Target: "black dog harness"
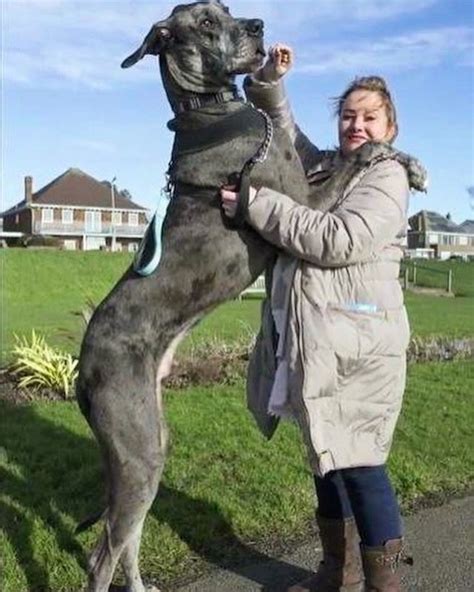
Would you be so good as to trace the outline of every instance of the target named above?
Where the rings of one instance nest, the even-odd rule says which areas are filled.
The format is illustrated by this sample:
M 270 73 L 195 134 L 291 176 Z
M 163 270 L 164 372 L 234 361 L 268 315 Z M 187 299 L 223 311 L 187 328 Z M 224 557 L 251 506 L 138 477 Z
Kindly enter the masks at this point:
M 174 164 L 180 157 L 192 154 L 212 148 L 241 136 L 248 129 L 262 129 L 263 138 L 256 152 L 246 161 L 241 171 L 230 174 L 227 182 L 228 186 L 235 186 L 239 194 L 239 198 L 235 217 L 227 221 L 230 228 L 241 228 L 244 224 L 244 219 L 249 200 L 250 178 L 253 167 L 258 163 L 266 161 L 273 136 L 273 123 L 266 112 L 247 104 L 245 108 L 237 111 L 211 124 L 198 129 L 188 130 L 180 130 L 176 135 L 170 163 L 167 174 L 167 191 L 171 192 L 175 185 L 182 186 L 174 177 Z
M 176 134 L 171 158 L 166 176 L 166 185 L 162 192 L 170 199 L 175 189 L 179 191 L 192 191 L 194 196 L 215 194 L 216 187 L 203 187 L 187 185 L 178 181 L 174 174 L 174 164 L 180 157 L 215 147 L 238 137 L 247 129 L 262 131 L 264 136 L 256 152 L 245 162 L 241 171 L 230 175 L 227 182 L 229 186 L 235 186 L 239 194 L 236 215 L 232 218 L 225 218 L 224 223 L 229 229 L 241 229 L 244 225 L 249 199 L 251 173 L 254 166 L 266 160 L 273 136 L 273 124 L 266 112 L 247 104 L 244 108 L 219 119 L 216 123 L 191 130 L 179 130 Z M 168 199 L 162 201 L 149 225 L 133 262 L 133 270 L 141 276 L 148 276 L 157 268 L 161 255 L 161 228 L 164 220 Z M 201 98 L 199 103 L 190 99 L 183 111 L 204 106 Z M 215 104 L 228 101 L 214 98 L 209 104 Z M 191 103 L 196 106 L 191 108 Z

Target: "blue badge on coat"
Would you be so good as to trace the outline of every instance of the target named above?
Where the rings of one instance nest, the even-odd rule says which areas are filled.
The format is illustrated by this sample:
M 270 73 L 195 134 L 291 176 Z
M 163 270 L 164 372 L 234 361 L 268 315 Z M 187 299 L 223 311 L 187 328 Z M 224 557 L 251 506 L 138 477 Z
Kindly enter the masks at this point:
M 358 312 L 375 313 L 379 310 L 375 304 L 361 303 L 352 303 L 345 305 L 344 309 L 354 312 Z

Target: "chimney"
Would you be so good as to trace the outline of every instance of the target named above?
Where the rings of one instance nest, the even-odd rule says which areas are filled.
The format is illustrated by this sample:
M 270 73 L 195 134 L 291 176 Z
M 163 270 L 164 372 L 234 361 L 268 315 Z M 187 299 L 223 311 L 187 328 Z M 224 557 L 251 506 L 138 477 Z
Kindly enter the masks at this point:
M 30 176 L 25 176 L 24 180 L 25 192 L 25 200 L 27 204 L 31 204 L 32 202 L 32 198 L 33 178 Z

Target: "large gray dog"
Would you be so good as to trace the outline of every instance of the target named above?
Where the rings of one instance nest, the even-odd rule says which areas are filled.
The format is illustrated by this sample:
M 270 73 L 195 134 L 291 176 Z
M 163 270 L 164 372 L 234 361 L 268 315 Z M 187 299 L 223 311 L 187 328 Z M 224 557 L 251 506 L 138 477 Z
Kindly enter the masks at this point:
M 164 419 L 160 383 L 168 372 L 175 348 L 187 331 L 218 304 L 235 297 L 261 273 L 274 257 L 273 250 L 248 228 L 230 229 L 222 216 L 218 194 L 219 187 L 229 182 L 263 146 L 269 152 L 266 160 L 252 169 L 252 184 L 268 186 L 305 200 L 307 183 L 299 160 L 287 135 L 276 128 L 270 144 L 263 115 L 236 95 L 234 75 L 253 71 L 263 60 L 263 23 L 258 19 L 234 19 L 218 0 L 177 6 L 169 18 L 154 24 L 140 48 L 123 62 L 123 67 L 131 66 L 147 54 L 158 55 L 164 87 L 176 118 L 168 125 L 176 134 L 170 171 L 174 190 L 163 227 L 161 260 L 156 271 L 145 278 L 130 268 L 96 310 L 87 329 L 81 349 L 77 395 L 81 409 L 99 442 L 106 471 L 107 489 L 107 508 L 102 515 L 105 520 L 103 536 L 91 556 L 89 571 L 89 592 L 107 592 L 118 562 L 122 564 L 129 592 L 145 592 L 138 566 L 138 554 L 144 519 L 156 495 L 165 459 L 167 431 Z

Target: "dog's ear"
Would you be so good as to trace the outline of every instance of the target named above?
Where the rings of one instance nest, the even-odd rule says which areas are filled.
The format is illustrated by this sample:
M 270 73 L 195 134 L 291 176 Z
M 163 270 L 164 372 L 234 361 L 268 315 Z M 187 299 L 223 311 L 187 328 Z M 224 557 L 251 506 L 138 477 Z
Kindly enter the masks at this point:
M 162 21 L 154 24 L 145 38 L 141 46 L 132 54 L 123 61 L 121 65 L 122 68 L 127 68 L 133 65 L 140 60 L 146 55 L 158 55 L 171 39 L 172 36 L 167 21 Z
M 209 4 L 214 4 L 218 5 L 223 8 L 226 12 L 229 12 L 229 10 L 226 4 L 221 0 L 208 0 Z

